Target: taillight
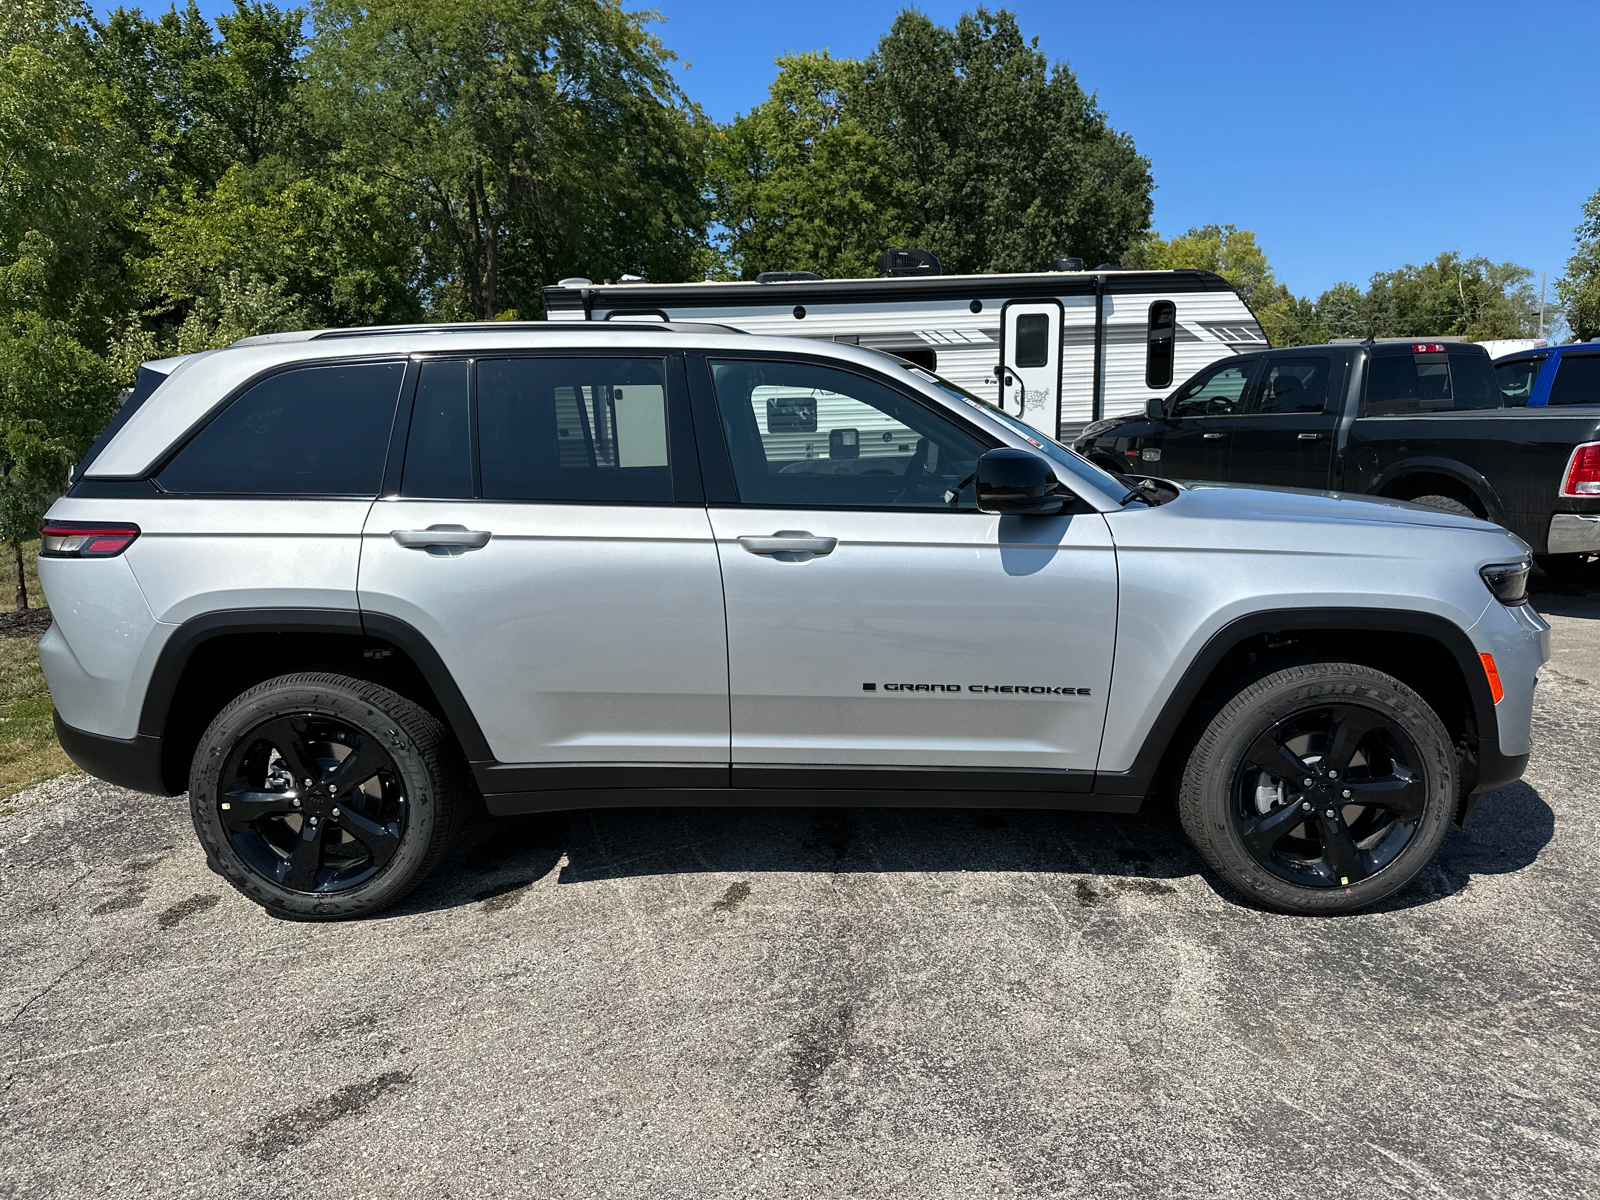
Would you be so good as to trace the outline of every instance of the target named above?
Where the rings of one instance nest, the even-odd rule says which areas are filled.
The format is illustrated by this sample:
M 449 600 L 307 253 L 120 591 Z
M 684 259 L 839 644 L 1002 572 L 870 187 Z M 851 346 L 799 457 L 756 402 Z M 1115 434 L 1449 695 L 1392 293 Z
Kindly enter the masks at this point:
M 139 535 L 140 529 L 133 524 L 65 521 L 47 521 L 40 527 L 41 557 L 69 558 L 111 557 L 122 553 Z
M 1577 446 L 1571 455 L 1561 491 L 1561 496 L 1572 497 L 1600 496 L 1600 443 L 1589 443 Z

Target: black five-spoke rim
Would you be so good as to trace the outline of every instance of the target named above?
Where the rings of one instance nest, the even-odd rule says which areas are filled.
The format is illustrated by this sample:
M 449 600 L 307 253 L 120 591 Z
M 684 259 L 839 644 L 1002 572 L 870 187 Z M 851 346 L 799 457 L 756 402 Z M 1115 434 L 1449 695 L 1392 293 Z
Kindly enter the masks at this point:
M 1428 796 L 1426 771 L 1419 747 L 1400 725 L 1377 711 L 1339 703 L 1305 710 L 1270 726 L 1246 751 L 1234 784 L 1234 801 L 1245 847 L 1255 860 L 1275 875 L 1299 886 L 1319 888 L 1349 887 L 1376 874 L 1396 859 L 1415 834 Z
M 219 805 L 221 821 L 235 850 L 258 875 L 285 888 L 308 893 L 336 893 L 366 882 L 384 869 L 398 850 L 406 824 L 407 806 L 398 769 L 373 735 L 336 719 L 310 714 L 294 714 L 270 720 L 244 737 L 222 771 Z

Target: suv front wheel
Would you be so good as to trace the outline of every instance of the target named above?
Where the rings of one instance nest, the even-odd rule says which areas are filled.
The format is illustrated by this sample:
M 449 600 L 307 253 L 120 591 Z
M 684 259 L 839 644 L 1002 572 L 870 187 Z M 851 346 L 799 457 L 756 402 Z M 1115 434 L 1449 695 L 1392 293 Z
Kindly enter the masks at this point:
M 333 674 L 303 673 L 271 679 L 238 696 L 213 720 L 197 747 L 190 775 L 191 812 L 210 864 L 248 898 L 281 915 L 310 920 L 338 919 L 373 913 L 399 900 L 426 876 L 446 850 L 464 780 L 445 729 L 429 712 L 382 685 Z
M 1206 861 L 1241 892 L 1270 908 L 1306 914 L 1346 912 L 1369 905 L 1400 890 L 1433 860 L 1448 830 L 1457 794 L 1457 768 L 1451 740 L 1439 717 L 1414 690 L 1380 671 L 1354 663 L 1325 661 L 1270 671 L 1241 687 L 1212 718 L 1189 755 L 1179 791 L 1179 815 L 1188 834 Z

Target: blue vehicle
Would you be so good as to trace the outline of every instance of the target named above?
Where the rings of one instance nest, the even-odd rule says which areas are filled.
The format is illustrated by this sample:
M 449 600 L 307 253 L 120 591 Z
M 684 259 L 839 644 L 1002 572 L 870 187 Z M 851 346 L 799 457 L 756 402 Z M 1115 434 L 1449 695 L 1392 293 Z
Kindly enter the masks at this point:
M 1506 407 L 1540 408 L 1545 407 L 1600 406 L 1600 339 L 1587 342 L 1517 352 L 1496 360 L 1494 367 Z

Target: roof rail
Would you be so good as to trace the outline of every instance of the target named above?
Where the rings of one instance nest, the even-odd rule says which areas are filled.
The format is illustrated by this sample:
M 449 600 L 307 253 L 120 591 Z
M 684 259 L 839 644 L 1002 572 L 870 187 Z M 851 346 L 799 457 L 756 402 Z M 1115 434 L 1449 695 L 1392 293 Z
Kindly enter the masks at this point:
M 643 331 L 745 333 L 730 326 L 705 322 L 657 321 L 542 321 L 458 322 L 339 328 L 248 336 L 230 343 L 230 347 L 257 346 L 284 342 L 408 335 L 522 332 L 570 332 L 580 330 L 596 332 Z

